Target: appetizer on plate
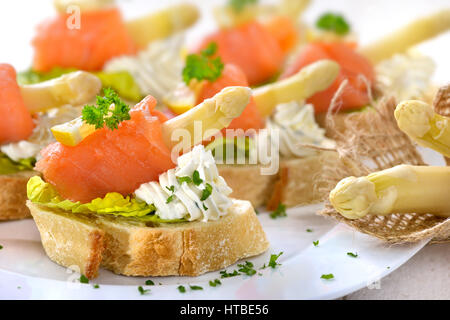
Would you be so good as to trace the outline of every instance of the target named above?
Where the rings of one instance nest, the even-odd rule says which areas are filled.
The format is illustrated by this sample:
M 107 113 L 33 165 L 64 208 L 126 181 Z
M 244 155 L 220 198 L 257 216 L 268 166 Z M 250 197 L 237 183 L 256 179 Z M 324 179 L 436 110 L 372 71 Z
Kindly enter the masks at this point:
M 86 106 L 83 110 L 82 121 L 71 122 L 73 135 L 93 126 L 75 145 L 69 146 L 59 142 L 49 145 L 42 153 L 42 159 L 38 161 L 36 167 L 43 177 L 33 177 L 28 183 L 28 205 L 40 232 L 43 245 L 48 256 L 57 263 L 76 270 L 90 278 L 95 277 L 100 266 L 121 274 L 135 276 L 197 275 L 226 267 L 240 259 L 262 253 L 268 248 L 268 242 L 250 202 L 230 198 L 231 190 L 219 173 L 211 153 L 198 143 L 225 127 L 244 110 L 250 99 L 250 89 L 242 87 L 228 87 L 184 114 L 168 120 L 163 114 L 155 110 L 156 100 L 150 95 L 131 109 L 111 90 L 107 90 L 104 97 L 98 97 L 96 106 Z M 180 131 L 185 138 L 182 145 L 195 148 L 179 156 L 177 136 Z M 201 122 L 204 131 L 195 134 L 195 122 Z
M 30 216 L 28 209 L 25 205 L 26 195 L 26 182 L 32 176 L 38 174 L 34 170 L 34 164 L 39 156 L 39 152 L 44 146 L 53 141 L 50 131 L 51 126 L 64 122 L 78 115 L 80 111 L 76 106 L 87 102 L 94 98 L 99 91 L 101 86 L 100 80 L 91 74 L 83 72 L 78 72 L 67 74 L 55 79 L 43 82 L 39 84 L 19 86 L 16 80 L 16 73 L 13 67 L 7 64 L 0 64 L 0 109 L 3 114 L 0 124 L 0 220 L 5 220 L 25 218 Z
M 211 150 L 219 164 L 219 171 L 234 191 L 234 196 L 251 201 L 255 208 L 268 203 L 270 208 L 276 208 L 281 201 L 288 206 L 317 202 L 326 195 L 316 191 L 308 185 L 320 171 L 322 161 L 329 160 L 337 161 L 337 154 L 331 150 L 322 150 L 333 146 L 333 141 L 324 137 L 324 130 L 318 127 L 314 119 L 314 111 L 311 105 L 304 105 L 303 101 L 308 97 L 327 88 L 334 80 L 338 73 L 338 65 L 328 60 L 324 60 L 311 65 L 291 78 L 258 87 L 253 90 L 252 100 L 241 115 L 232 121 L 230 125 L 211 141 L 204 141 L 206 148 Z M 238 85 L 247 86 L 248 82 L 244 72 L 238 66 L 231 64 L 224 64 L 221 58 L 215 56 L 218 46 L 213 42 L 199 54 L 191 54 L 187 57 L 183 75 L 184 82 L 179 85 L 177 89 L 166 97 L 164 101 L 174 113 L 181 113 L 228 86 Z M 303 144 L 313 145 L 320 148 L 301 147 Z M 303 179 L 302 183 L 298 183 L 297 178 Z
M 167 61 L 167 57 L 176 56 L 177 47 L 180 41 L 170 39 L 172 35 L 178 36 L 181 31 L 191 26 L 198 18 L 198 11 L 196 7 L 190 4 L 180 4 L 152 13 L 143 16 L 134 20 L 124 21 L 119 10 L 115 5 L 115 1 L 104 1 L 98 0 L 92 1 L 78 0 L 74 1 L 54 0 L 58 15 L 41 23 L 32 42 L 34 49 L 34 56 L 32 69 L 22 74 L 21 79 L 28 83 L 38 82 L 42 79 L 49 78 L 74 70 L 83 70 L 95 73 L 102 81 L 104 87 L 110 87 L 116 90 L 120 96 L 127 100 L 136 102 L 148 94 L 159 94 L 163 86 L 170 84 L 171 66 L 163 70 L 153 70 L 152 66 L 158 65 L 157 61 Z M 118 58 L 127 55 L 134 59 L 114 61 Z M 157 77 L 165 78 L 167 82 L 151 80 Z

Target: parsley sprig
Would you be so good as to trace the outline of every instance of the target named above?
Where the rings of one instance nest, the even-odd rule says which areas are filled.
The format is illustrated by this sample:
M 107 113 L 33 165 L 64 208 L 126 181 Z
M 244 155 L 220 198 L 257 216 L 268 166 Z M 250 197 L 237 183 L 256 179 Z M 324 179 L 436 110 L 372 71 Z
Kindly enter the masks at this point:
M 229 0 L 229 5 L 234 11 L 238 13 L 242 11 L 246 6 L 251 4 L 255 4 L 259 1 L 257 0 Z
M 125 120 L 130 120 L 130 107 L 122 101 L 114 90 L 110 88 L 105 88 L 103 92 L 105 96 L 97 96 L 96 106 L 94 105 L 86 105 L 82 111 L 82 120 L 88 124 L 94 125 L 96 129 L 100 129 L 105 126 L 112 130 L 117 129 L 119 124 L 120 123 Z
M 316 27 L 323 30 L 332 31 L 339 35 L 346 35 L 350 30 L 350 26 L 347 22 L 342 15 L 337 14 L 329 12 L 324 14 L 320 16 L 316 23 Z
M 183 80 L 188 86 L 192 79 L 213 81 L 221 76 L 224 65 L 220 57 L 213 57 L 217 50 L 217 45 L 215 42 L 211 42 L 200 54 L 191 54 L 187 56 L 186 60 L 186 64 L 182 72 Z

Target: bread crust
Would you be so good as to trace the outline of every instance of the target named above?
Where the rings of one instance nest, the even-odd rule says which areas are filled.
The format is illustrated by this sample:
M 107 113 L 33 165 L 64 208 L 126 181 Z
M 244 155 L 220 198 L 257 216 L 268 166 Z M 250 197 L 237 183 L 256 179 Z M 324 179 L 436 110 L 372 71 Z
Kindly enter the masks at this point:
M 274 175 L 261 175 L 261 165 L 218 165 L 219 173 L 233 190 L 232 197 L 250 201 L 254 207 L 259 207 L 265 204 L 269 210 L 274 210 L 280 202 L 289 207 L 300 205 L 306 205 L 323 201 L 327 194 L 314 187 L 318 176 L 321 172 L 324 166 L 334 161 L 339 161 L 338 153 L 334 151 L 318 151 L 317 155 L 310 156 L 302 158 L 281 159 L 278 172 Z
M 162 224 L 158 226 L 150 226 L 136 220 L 95 215 L 87 216 L 52 210 L 27 202 L 40 233 L 43 246 L 50 259 L 63 266 L 79 271 L 90 279 L 96 276 L 100 266 L 119 274 L 131 276 L 195 276 L 227 267 L 240 259 L 260 254 L 268 249 L 269 242 L 249 201 L 234 200 L 228 214 L 215 221 L 203 222 L 199 221 L 174 224 Z
M 38 173 L 34 171 L 23 171 L 18 173 L 5 175 L 0 175 L 0 221 L 30 218 L 30 212 L 26 204 L 27 197 L 26 188 L 27 183 L 30 178 Z

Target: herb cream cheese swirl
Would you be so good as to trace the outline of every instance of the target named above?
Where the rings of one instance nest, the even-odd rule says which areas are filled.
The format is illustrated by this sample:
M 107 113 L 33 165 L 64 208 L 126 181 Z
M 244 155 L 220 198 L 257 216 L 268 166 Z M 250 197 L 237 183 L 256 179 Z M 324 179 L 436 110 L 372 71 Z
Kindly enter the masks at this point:
M 260 135 L 256 136 L 258 148 L 264 147 L 267 151 L 267 144 L 271 144 L 278 143 L 279 152 L 282 157 L 288 158 L 309 156 L 315 154 L 315 150 L 303 147 L 300 145 L 313 145 L 323 147 L 334 147 L 334 141 L 325 137 L 325 130 L 319 127 L 314 118 L 314 107 L 310 104 L 305 104 L 294 101 L 278 105 L 273 115 L 266 122 L 267 135 Z M 279 139 L 274 139 L 273 131 L 278 130 Z
M 211 151 L 206 151 L 202 145 L 194 147 L 192 151 L 181 156 L 177 160 L 177 167 L 169 170 L 159 176 L 159 182 L 154 181 L 142 184 L 135 192 L 136 198 L 146 202 L 148 204 L 153 204 L 156 208 L 155 214 L 164 220 L 183 219 L 190 221 L 200 220 L 205 222 L 209 220 L 217 220 L 222 216 L 227 214 L 228 209 L 231 205 L 231 199 L 228 197 L 232 191 L 228 186 L 223 178 L 219 175 L 217 167 L 213 157 Z

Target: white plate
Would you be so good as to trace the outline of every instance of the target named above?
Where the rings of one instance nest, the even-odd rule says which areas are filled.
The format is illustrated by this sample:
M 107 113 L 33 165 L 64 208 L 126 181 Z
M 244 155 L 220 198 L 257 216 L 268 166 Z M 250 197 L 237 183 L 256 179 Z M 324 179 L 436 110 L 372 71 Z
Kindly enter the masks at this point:
M 38 232 L 32 220 L 0 223 L 0 244 L 4 247 L 0 252 L 0 299 L 145 299 L 330 299 L 337 298 L 369 285 L 396 269 L 421 249 L 426 242 L 411 245 L 388 247 L 378 240 L 351 230 L 347 227 L 314 214 L 321 205 L 316 205 L 288 210 L 288 217 L 274 220 L 263 212 L 259 216 L 271 244 L 267 253 L 249 260 L 258 268 L 268 262 L 271 254 L 283 252 L 279 259 L 281 265 L 274 269 L 265 269 L 260 271 L 262 275 L 243 276 L 221 279 L 222 285 L 215 288 L 210 287 L 208 282 L 220 277 L 219 272 L 213 272 L 197 277 L 133 278 L 116 275 L 106 270 L 101 270 L 99 277 L 90 283 L 100 285 L 99 289 L 77 283 L 78 275 L 50 261 L 41 246 Z M 176 287 L 181 284 L 185 286 L 198 285 L 203 287 L 204 291 L 188 291 L 183 294 L 179 293 Z M 149 295 L 139 295 L 138 286 L 152 289 Z M 334 274 L 335 280 L 322 280 L 321 274 Z M 146 279 L 152 279 L 157 286 L 144 286 Z M 358 253 L 358 258 L 348 257 L 347 252 Z M 320 240 L 317 247 L 312 244 L 315 240 Z M 236 269 L 234 264 L 228 271 Z
M 244 276 L 222 279 L 222 286 L 213 288 L 208 285 L 209 280 L 220 278 L 219 272 L 214 272 L 195 278 L 179 277 L 151 278 L 157 286 L 144 286 L 146 278 L 132 278 L 115 275 L 103 269 L 99 277 L 88 286 L 77 283 L 78 275 L 52 262 L 46 257 L 39 240 L 39 235 L 32 220 L 0 223 L 0 244 L 4 247 L 0 252 L 0 299 L 216 299 L 332 299 L 340 297 L 372 284 L 403 264 L 425 245 L 426 241 L 414 245 L 388 246 L 376 239 L 354 231 L 347 227 L 314 214 L 321 206 L 309 206 L 288 210 L 288 217 L 272 220 L 263 212 L 259 216 L 271 243 L 269 251 L 261 256 L 249 259 L 258 268 L 269 261 L 270 254 L 277 254 L 282 251 L 279 261 L 282 265 L 274 269 L 261 270 L 262 276 L 256 275 L 252 277 Z M 325 10 L 333 9 L 341 11 L 349 18 L 362 37 L 364 42 L 378 37 L 389 31 L 392 27 L 406 23 L 412 17 L 447 5 L 446 0 L 433 0 L 433 6 L 426 0 L 418 0 L 413 3 L 405 0 L 393 2 L 388 0 L 375 4 L 355 0 L 348 0 L 337 2 L 331 0 L 315 1 L 306 14 L 307 21 L 312 21 Z M 0 53 L 2 60 L 12 62 L 20 69 L 27 68 L 31 59 L 31 48 L 24 39 L 29 39 L 36 23 L 52 13 L 51 2 L 46 1 L 27 11 L 29 16 L 17 27 L 20 37 L 16 34 L 7 41 L 11 45 Z M 445 66 L 449 64 L 444 50 L 440 50 L 445 35 L 422 46 L 424 53 L 434 58 L 440 67 L 434 79 L 438 82 L 446 81 Z M 16 25 L 15 16 L 27 13 L 22 10 L 25 0 L 4 7 L 0 25 Z M 128 16 L 136 15 L 133 9 L 140 13 L 145 5 L 150 8 L 155 6 L 159 1 L 135 0 L 129 2 Z M 179 293 L 176 287 L 181 284 L 185 286 L 200 285 L 205 290 Z M 211 28 L 211 16 L 196 27 L 196 34 L 204 33 Z M 431 153 L 427 153 L 426 158 L 430 164 L 442 164 L 442 159 Z M 387 14 L 396 15 L 382 26 L 375 22 L 385 18 Z M 137 288 L 141 285 L 152 292 L 141 296 Z M 334 274 L 335 280 L 322 280 L 321 274 Z M 348 257 L 347 252 L 358 253 L 358 258 Z M 315 247 L 311 242 L 319 240 L 319 246 Z M 93 289 L 93 283 L 101 285 L 99 289 Z M 200 1 L 205 7 L 210 1 Z M 236 265 L 226 269 L 230 271 L 236 269 Z M 28 9 L 33 4 L 26 2 Z

